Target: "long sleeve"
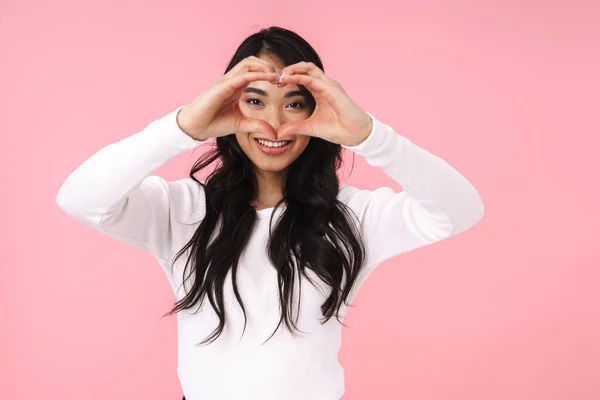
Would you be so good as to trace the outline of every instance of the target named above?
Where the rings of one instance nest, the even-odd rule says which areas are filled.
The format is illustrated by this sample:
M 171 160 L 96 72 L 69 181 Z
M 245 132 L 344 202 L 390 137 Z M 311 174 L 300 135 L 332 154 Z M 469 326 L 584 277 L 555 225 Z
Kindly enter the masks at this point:
M 161 259 L 169 256 L 172 249 L 173 225 L 179 217 L 178 213 L 191 210 L 204 205 L 204 197 L 200 185 L 188 178 L 175 181 L 167 181 L 160 177 L 150 174 L 156 169 L 181 153 L 194 149 L 205 142 L 196 140 L 183 132 L 175 119 L 182 105 L 169 114 L 150 123 L 141 131 L 103 148 L 86 160 L 66 178 L 57 195 L 57 203 L 68 215 L 100 232 L 150 252 Z
M 342 146 L 364 157 L 369 165 L 382 168 L 386 174 L 399 183 L 404 190 L 398 193 L 388 187 L 381 187 L 374 190 L 363 190 L 343 184 L 342 197 L 357 214 L 360 220 L 366 243 L 368 269 L 392 257 L 437 242 L 466 230 L 474 225 L 484 216 L 484 205 L 475 187 L 460 173 L 441 158 L 414 144 L 407 138 L 395 132 L 393 128 L 376 119 L 372 114 L 368 113 L 373 120 L 373 128 L 367 139 L 357 146 Z

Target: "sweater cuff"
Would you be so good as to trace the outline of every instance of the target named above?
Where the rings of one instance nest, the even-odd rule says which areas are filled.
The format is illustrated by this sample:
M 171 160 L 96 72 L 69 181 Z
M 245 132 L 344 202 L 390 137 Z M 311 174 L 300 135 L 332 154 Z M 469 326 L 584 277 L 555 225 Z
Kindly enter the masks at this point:
M 184 106 L 183 104 L 171 112 L 164 116 L 151 122 L 152 129 L 155 130 L 163 142 L 165 146 L 181 151 L 186 151 L 194 149 L 209 140 L 209 139 L 203 141 L 194 139 L 183 131 L 177 122 L 177 115 Z

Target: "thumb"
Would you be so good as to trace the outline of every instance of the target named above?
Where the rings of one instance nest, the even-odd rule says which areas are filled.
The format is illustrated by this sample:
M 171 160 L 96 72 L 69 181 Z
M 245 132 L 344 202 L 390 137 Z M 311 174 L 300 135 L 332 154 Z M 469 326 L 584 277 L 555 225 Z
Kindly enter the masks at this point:
M 236 133 L 246 133 L 259 132 L 263 133 L 276 140 L 277 135 L 277 131 L 267 122 L 265 120 L 253 118 L 243 117 L 240 121 L 236 130 Z
M 298 121 L 288 122 L 280 126 L 277 132 L 278 136 L 295 135 L 295 134 L 311 136 L 315 136 L 313 126 L 307 119 L 302 121 Z

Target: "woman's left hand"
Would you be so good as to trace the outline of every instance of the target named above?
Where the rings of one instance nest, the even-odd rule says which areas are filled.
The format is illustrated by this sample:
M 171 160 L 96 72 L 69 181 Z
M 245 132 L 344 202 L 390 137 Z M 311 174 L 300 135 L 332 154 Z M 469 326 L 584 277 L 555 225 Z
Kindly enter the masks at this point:
M 350 98 L 339 83 L 326 76 L 324 72 L 312 62 L 301 62 L 284 68 L 278 82 L 282 85 L 291 84 L 303 85 L 309 90 L 316 100 L 316 107 L 311 116 L 306 120 L 290 122 L 281 125 L 278 130 L 278 136 L 283 136 L 287 134 L 300 134 L 320 138 L 340 145 L 353 146 L 360 144 L 368 137 L 372 130 L 373 126 L 372 118 Z

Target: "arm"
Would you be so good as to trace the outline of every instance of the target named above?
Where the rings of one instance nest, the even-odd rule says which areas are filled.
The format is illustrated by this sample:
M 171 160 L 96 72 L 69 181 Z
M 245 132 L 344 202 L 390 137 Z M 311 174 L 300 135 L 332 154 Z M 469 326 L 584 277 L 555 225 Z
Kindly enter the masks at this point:
M 365 141 L 355 146 L 342 146 L 366 158 L 368 164 L 382 168 L 385 173 L 401 185 L 404 191 L 394 192 L 391 188 L 383 187 L 370 191 L 344 185 L 343 198 L 357 214 L 363 227 L 368 267 L 373 268 L 378 264 L 392 257 L 439 241 L 462 232 L 473 226 L 484 216 L 484 205 L 475 187 L 455 169 L 441 158 L 414 144 L 407 138 L 396 133 L 393 128 L 379 121 L 369 113 L 373 121 L 373 129 Z
M 169 114 L 150 123 L 145 129 L 122 140 L 104 147 L 80 165 L 63 183 L 57 195 L 57 202 L 60 208 L 73 218 L 98 231 L 152 253 L 161 258 L 170 255 L 172 244 L 172 221 L 177 211 L 188 211 L 204 204 L 203 188 L 191 179 L 167 181 L 160 177 L 150 175 L 153 171 L 179 154 L 193 149 L 206 142 L 196 140 L 182 131 L 177 122 L 177 114 L 183 105 Z

